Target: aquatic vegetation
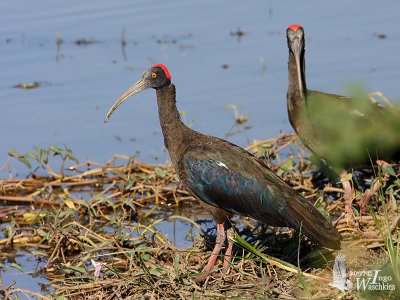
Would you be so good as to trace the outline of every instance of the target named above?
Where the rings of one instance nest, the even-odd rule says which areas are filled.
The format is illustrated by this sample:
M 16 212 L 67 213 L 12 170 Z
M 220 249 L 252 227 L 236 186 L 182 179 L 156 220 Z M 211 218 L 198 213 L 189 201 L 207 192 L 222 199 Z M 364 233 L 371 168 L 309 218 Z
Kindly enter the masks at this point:
M 315 248 L 309 240 L 297 238 L 294 232 L 288 229 L 272 230 L 245 218 L 236 218 L 233 223 L 238 233 L 233 240 L 235 244 L 234 256 L 228 274 L 222 273 L 222 260 L 218 263 L 216 271 L 204 284 L 194 281 L 199 276 L 212 248 L 209 241 L 214 241 L 215 229 L 205 226 L 210 220 L 196 201 L 181 188 L 170 164 L 149 165 L 127 156 L 116 156 L 106 163 L 78 162 L 70 149 L 52 146 L 48 149 L 35 148 L 32 152 L 22 154 L 11 150 L 9 154 L 15 158 L 12 162 L 26 164 L 29 175 L 25 178 L 0 179 L 0 219 L 4 225 L 0 230 L 1 264 L 2 271 L 12 268 L 23 270 L 24 266 L 10 259 L 9 249 L 19 249 L 31 254 L 41 264 L 38 272 L 49 281 L 49 285 L 40 293 L 2 285 L 1 297 L 10 298 L 22 293 L 47 299 L 70 299 L 96 299 L 107 297 L 126 299 L 149 298 L 192 299 L 236 297 L 284 297 L 288 298 L 333 297 L 345 292 L 355 298 L 362 292 L 356 289 L 342 292 L 328 285 L 332 278 L 332 267 L 335 254 L 325 249 Z M 382 274 L 388 267 L 393 268 L 392 281 L 398 280 L 399 246 L 399 219 L 398 208 L 400 184 L 392 170 L 377 170 L 374 179 L 379 180 L 388 172 L 391 180 L 383 182 L 380 191 L 376 194 L 369 213 L 361 217 L 356 206 L 358 228 L 348 227 L 343 217 L 342 189 L 326 180 L 312 163 L 295 135 L 282 134 L 276 138 L 255 142 L 248 149 L 267 162 L 276 173 L 334 220 L 344 239 L 342 252 L 347 256 L 348 273 L 355 286 L 361 280 L 358 272 L 382 267 Z M 177 247 L 163 229 L 167 222 L 187 223 L 186 247 Z M 360 185 L 369 186 L 371 177 L 360 177 Z M 387 290 L 382 295 L 387 296 Z

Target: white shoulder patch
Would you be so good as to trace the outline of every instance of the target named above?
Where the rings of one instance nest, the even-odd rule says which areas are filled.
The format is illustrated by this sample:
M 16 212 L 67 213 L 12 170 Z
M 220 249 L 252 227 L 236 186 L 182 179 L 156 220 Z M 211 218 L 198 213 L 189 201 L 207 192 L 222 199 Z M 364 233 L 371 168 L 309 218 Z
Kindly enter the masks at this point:
M 226 166 L 227 165 L 221 162 L 216 162 L 217 165 L 225 168 L 229 170 L 230 169 Z

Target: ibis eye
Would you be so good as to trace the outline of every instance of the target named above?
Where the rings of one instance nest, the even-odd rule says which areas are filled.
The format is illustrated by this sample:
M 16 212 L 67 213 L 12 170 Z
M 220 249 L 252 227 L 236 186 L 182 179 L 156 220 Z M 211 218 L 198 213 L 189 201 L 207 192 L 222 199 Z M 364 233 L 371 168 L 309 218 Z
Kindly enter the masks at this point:
M 151 73 L 151 78 L 153 78 L 153 79 L 157 77 L 157 74 L 154 72 Z

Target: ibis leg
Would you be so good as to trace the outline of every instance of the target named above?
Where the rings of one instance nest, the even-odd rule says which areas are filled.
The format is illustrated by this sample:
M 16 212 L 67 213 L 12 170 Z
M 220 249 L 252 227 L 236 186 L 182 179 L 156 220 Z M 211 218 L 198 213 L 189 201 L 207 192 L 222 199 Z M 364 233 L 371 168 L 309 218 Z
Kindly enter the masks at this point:
M 374 193 L 377 193 L 382 184 L 381 181 L 377 180 L 373 183 L 372 189 L 369 189 L 365 192 L 363 201 L 361 203 L 361 212 L 364 213 L 366 212 L 366 207 L 371 198 Z M 391 165 L 382 160 L 377 160 L 376 163 L 381 169 L 382 170 L 384 170 Z M 388 173 L 384 173 L 382 180 L 385 181 L 389 180 L 390 175 Z
M 217 234 L 215 246 L 209 259 L 207 264 L 204 268 L 202 272 L 206 273 L 196 278 L 196 281 L 202 281 L 208 277 L 209 275 L 208 273 L 212 270 L 215 264 L 219 254 L 225 241 L 226 237 L 224 226 L 223 222 L 222 224 L 217 224 Z
M 353 214 L 352 209 L 353 193 L 353 189 L 351 185 L 350 180 L 345 178 L 347 176 L 347 172 L 343 171 L 340 175 L 342 185 L 344 190 L 344 194 L 343 196 L 345 204 L 346 221 L 348 225 L 349 224 L 350 224 L 352 217 Z
M 226 251 L 224 256 L 223 271 L 223 272 L 227 272 L 229 268 L 233 246 L 233 243 L 231 239 L 234 237 L 235 231 L 234 233 L 234 228 L 230 227 L 231 228 L 227 229 L 227 246 Z

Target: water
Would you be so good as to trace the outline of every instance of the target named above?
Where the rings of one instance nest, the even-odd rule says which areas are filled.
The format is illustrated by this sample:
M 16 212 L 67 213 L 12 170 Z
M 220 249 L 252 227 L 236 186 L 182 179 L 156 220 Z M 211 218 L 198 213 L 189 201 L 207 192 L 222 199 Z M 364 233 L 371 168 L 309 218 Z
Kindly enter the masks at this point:
M 15 288 L 20 288 L 38 292 L 47 290 L 46 288 L 42 289 L 41 284 L 48 282 L 40 275 L 40 271 L 45 265 L 45 263 L 39 262 L 36 257 L 28 252 L 17 250 L 16 253 L 11 253 L 17 255 L 8 261 L 3 261 L 7 267 L 7 269 L 3 269 L 1 276 L 2 282 L 5 287 L 7 287 L 13 284 Z M 19 265 L 23 269 L 19 269 L 10 265 L 13 263 Z M 21 292 L 20 295 L 21 299 L 30 299 L 24 296 Z
M 345 83 L 356 80 L 372 91 L 381 90 L 390 98 L 398 98 L 400 94 L 398 83 L 400 72 L 398 55 L 399 39 L 397 12 L 400 4 L 394 1 L 360 1 L 327 3 L 309 0 L 306 4 L 257 1 L 239 3 L 231 1 L 176 1 L 172 2 L 92 1 L 43 1 L 39 3 L 26 1 L 9 1 L 1 3 L 0 50 L 0 122 L 2 130 L 2 141 L 0 145 L 0 166 L 7 160 L 7 149 L 12 148 L 20 152 L 31 151 L 35 145 L 44 148 L 53 145 L 68 145 L 80 160 L 107 161 L 115 152 L 132 155 L 140 150 L 139 158 L 150 163 L 157 157 L 163 162 L 166 156 L 162 146 L 163 140 L 159 125 L 154 91 L 148 91 L 135 97 L 116 112 L 108 125 L 103 124 L 104 114 L 119 95 L 141 75 L 144 69 L 156 62 L 166 63 L 177 86 L 179 109 L 185 112 L 187 121 L 193 120 L 193 129 L 224 138 L 234 122 L 231 111 L 225 109 L 231 104 L 236 104 L 242 113 L 248 113 L 251 128 L 247 133 L 230 137 L 231 141 L 244 146 L 251 140 L 275 136 L 281 131 L 292 131 L 287 119 L 285 97 L 287 86 L 287 50 L 285 32 L 287 25 L 300 22 L 306 30 L 307 76 L 310 88 L 331 92 L 345 93 Z M 14 85 L 34 81 L 43 83 L 39 88 L 30 90 L 15 89 Z M 126 28 L 125 62 L 120 42 L 122 29 Z M 75 42 L 80 39 L 94 40 L 99 42 L 79 47 Z M 240 40 L 230 34 L 239 28 L 246 33 Z M 16 161 L 12 166 L 23 175 L 27 170 Z M 63 41 L 57 54 L 56 31 Z M 387 38 L 379 39 L 375 34 L 385 34 Z M 227 69 L 222 68 L 223 63 L 229 65 Z
M 399 99 L 400 61 L 397 54 L 400 44 L 398 13 L 400 6 L 397 0 L 375 1 L 336 1 L 331 3 L 313 0 L 302 3 L 291 1 L 169 1 L 48 1 L 2 1 L 0 5 L 0 125 L 1 129 L 0 156 L 0 177 L 6 177 L 8 169 L 3 167 L 8 160 L 7 149 L 12 148 L 22 153 L 32 150 L 34 145 L 43 148 L 53 145 L 70 147 L 78 159 L 104 162 L 117 153 L 132 155 L 139 151 L 139 159 L 146 162 L 163 161 L 167 158 L 159 125 L 154 91 L 147 91 L 126 102 L 113 116 L 109 124 L 103 124 L 103 117 L 112 104 L 128 86 L 140 77 L 145 68 L 154 63 L 163 63 L 167 65 L 176 84 L 179 110 L 186 112 L 186 121 L 193 121 L 192 128 L 208 134 L 223 137 L 229 132 L 234 122 L 232 112 L 225 108 L 233 103 L 239 107 L 240 113 L 248 114 L 251 128 L 246 133 L 229 137 L 230 141 L 245 146 L 252 140 L 275 136 L 281 131 L 292 132 L 286 113 L 287 63 L 286 27 L 292 23 L 302 23 L 306 33 L 307 77 L 309 88 L 336 93 L 346 93 L 345 84 L 352 81 L 360 82 L 370 91 L 380 90 L 393 100 Z M 12 86 L 35 81 L 42 83 L 38 88 L 29 90 L 17 89 Z M 25 166 L 13 160 L 12 167 L 22 176 L 29 173 Z M 15 276 L 15 268 L 5 274 L 7 284 Z M 125 27 L 126 48 L 121 48 L 121 34 Z M 239 39 L 230 33 L 239 29 L 246 33 Z M 87 45 L 77 45 L 77 41 L 84 39 L 95 42 Z M 163 228 L 170 236 L 174 235 L 170 225 Z M 64 41 L 57 48 L 56 41 L 57 35 Z M 31 288 L 24 284 L 15 277 L 20 287 Z

